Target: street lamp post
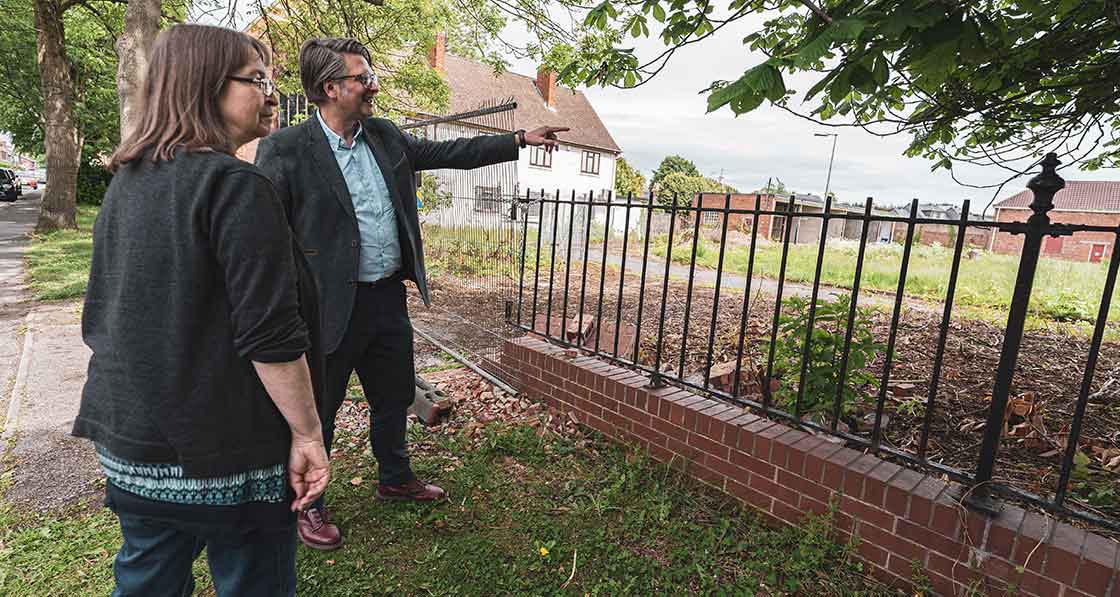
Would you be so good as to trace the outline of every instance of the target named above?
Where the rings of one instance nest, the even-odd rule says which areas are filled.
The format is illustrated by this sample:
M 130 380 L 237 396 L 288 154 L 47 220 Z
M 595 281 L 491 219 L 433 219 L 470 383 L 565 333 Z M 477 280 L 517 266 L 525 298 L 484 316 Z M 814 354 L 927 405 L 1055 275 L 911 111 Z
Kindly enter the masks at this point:
M 826 183 L 824 198 L 827 200 L 830 187 L 831 172 L 832 170 L 838 134 L 836 133 L 814 133 L 814 137 L 832 137 L 833 141 Z

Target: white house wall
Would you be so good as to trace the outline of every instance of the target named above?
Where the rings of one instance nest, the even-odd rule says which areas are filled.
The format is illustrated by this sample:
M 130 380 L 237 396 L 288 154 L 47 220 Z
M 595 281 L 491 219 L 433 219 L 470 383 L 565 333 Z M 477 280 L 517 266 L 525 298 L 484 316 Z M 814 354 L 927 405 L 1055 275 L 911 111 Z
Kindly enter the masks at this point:
M 597 197 L 613 189 L 615 173 L 615 155 L 600 150 L 600 170 L 598 175 L 585 174 L 581 172 L 583 148 L 563 145 L 553 152 L 551 168 L 546 168 L 529 165 L 533 150 L 528 148 L 521 151 L 518 163 L 518 180 L 521 191 L 530 190 L 536 193 L 543 189 L 550 196 L 560 189 L 562 197 L 569 198 L 573 190 L 580 196 L 592 191 Z

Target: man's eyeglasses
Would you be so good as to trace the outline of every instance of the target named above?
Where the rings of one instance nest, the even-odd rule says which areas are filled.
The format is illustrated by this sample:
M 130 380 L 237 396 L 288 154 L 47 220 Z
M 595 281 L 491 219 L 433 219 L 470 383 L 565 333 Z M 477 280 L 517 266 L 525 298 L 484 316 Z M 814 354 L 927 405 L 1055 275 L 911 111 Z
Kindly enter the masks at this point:
M 377 75 L 373 73 L 361 73 L 361 74 L 341 76 L 342 77 L 335 77 L 331 80 L 338 80 L 353 79 L 361 85 L 368 87 L 379 84 L 379 79 Z
M 228 76 L 228 79 L 252 84 L 258 87 L 263 92 L 265 96 L 271 96 L 276 90 L 276 85 L 274 81 L 266 77 Z

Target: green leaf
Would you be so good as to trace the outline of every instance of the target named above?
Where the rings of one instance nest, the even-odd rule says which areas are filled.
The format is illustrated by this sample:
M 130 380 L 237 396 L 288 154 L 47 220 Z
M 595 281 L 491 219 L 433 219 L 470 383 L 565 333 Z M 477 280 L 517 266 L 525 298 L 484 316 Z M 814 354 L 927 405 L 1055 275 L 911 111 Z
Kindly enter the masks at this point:
M 857 39 L 868 23 L 860 19 L 849 18 L 834 21 L 828 30 L 833 40 L 840 41 L 849 41 Z
M 879 85 L 885 85 L 889 79 L 889 72 L 886 58 L 882 54 L 878 54 L 875 59 L 874 66 L 872 72 L 873 80 Z
M 654 4 L 652 10 L 654 18 L 659 22 L 664 22 L 666 14 L 659 2 Z

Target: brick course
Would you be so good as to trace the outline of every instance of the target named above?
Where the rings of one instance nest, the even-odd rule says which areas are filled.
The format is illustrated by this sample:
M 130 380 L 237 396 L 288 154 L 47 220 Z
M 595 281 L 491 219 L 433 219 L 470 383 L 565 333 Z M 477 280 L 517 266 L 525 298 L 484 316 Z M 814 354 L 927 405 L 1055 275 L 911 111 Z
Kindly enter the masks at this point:
M 517 372 L 522 389 L 547 405 L 619 441 L 640 447 L 656 460 L 678 467 L 696 480 L 736 498 L 775 524 L 799 524 L 808 513 L 824 513 L 832 501 L 839 509 L 833 520 L 837 539 L 859 538 L 855 554 L 869 565 L 869 574 L 896 587 L 911 588 L 911 569 L 916 563 L 939 594 L 965 595 L 967 586 L 977 585 L 990 594 L 1003 594 L 1010 587 L 1023 595 L 1054 596 L 1094 595 L 1120 597 L 1120 549 L 1116 542 L 1008 504 L 999 518 L 992 519 L 960 507 L 957 502 L 963 488 L 753 415 L 743 409 L 670 387 L 653 389 L 646 385 L 646 378 L 591 358 L 566 356 L 564 350 L 536 338 L 526 337 L 505 342 L 502 364 Z

